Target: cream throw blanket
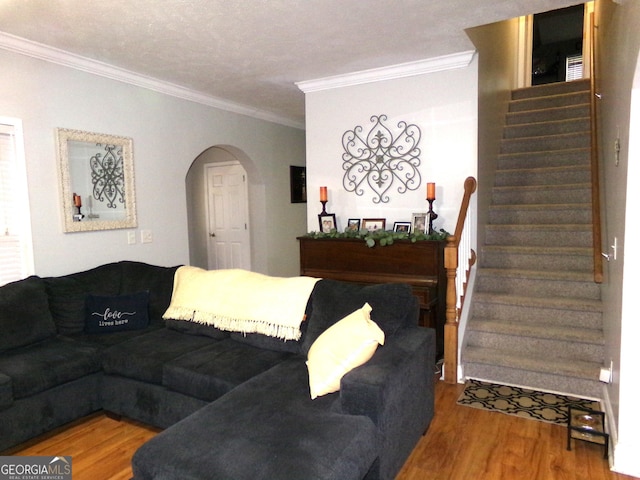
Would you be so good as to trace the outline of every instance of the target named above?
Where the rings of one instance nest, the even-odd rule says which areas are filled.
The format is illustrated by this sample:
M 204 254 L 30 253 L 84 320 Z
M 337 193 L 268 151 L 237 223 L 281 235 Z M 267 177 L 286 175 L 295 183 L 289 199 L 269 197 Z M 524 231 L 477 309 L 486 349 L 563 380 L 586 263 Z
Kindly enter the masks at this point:
M 163 315 L 164 319 L 186 320 L 212 325 L 222 330 L 246 333 L 259 333 L 285 340 L 298 340 L 301 335 L 300 329 L 309 297 L 318 278 L 302 277 L 280 278 L 238 269 L 220 270 L 206 270 L 189 266 L 182 266 L 177 269 L 174 279 L 174 287 L 170 306 Z

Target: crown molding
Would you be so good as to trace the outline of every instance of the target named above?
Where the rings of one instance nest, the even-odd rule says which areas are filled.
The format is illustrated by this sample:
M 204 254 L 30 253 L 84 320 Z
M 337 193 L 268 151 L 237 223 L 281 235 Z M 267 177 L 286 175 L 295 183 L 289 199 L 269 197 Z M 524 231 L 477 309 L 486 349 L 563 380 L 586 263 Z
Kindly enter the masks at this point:
M 231 112 L 299 129 L 304 129 L 304 124 L 261 110 L 215 97 L 168 82 L 163 81 L 82 56 L 6 33 L 0 31 L 0 48 L 34 58 L 107 78 L 140 87 L 185 100 Z
M 401 78 L 432 73 L 440 71 L 467 67 L 471 62 L 475 54 L 474 50 L 412 62 L 411 62 L 334 76 L 311 80 L 296 82 L 297 87 L 305 93 L 338 88 Z

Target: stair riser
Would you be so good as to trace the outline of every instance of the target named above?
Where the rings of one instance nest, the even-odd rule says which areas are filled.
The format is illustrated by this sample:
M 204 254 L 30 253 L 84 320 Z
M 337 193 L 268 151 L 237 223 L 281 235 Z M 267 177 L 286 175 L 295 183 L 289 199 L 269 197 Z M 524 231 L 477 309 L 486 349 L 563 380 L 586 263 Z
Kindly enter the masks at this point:
M 562 376 L 516 369 L 512 369 L 507 367 L 494 366 L 469 362 L 464 362 L 464 373 L 467 378 L 476 378 L 502 384 L 522 385 L 532 389 L 562 393 L 579 397 L 596 398 L 602 398 L 602 388 L 600 383 L 596 380 L 592 380 L 576 378 L 569 378 Z
M 604 357 L 604 346 L 586 343 L 566 341 L 544 338 L 521 337 L 513 335 L 489 332 L 471 331 L 468 335 L 468 345 L 478 347 L 489 348 L 531 356 L 552 356 L 556 358 L 566 358 L 600 363 Z
M 578 148 L 589 148 L 591 140 L 589 133 L 582 132 L 573 134 L 538 137 L 533 137 L 514 139 L 502 139 L 500 147 L 500 153 L 505 154 L 530 152 L 553 151 L 558 150 Z
M 590 105 L 585 104 L 556 108 L 508 113 L 505 118 L 505 122 L 507 126 L 518 125 L 522 124 L 574 119 L 586 117 L 590 117 Z
M 577 92 L 567 94 L 544 97 L 531 98 L 519 100 L 512 100 L 509 104 L 509 112 L 519 112 L 545 109 L 566 106 L 571 106 L 581 104 L 589 103 L 590 99 L 590 95 L 589 92 Z
M 525 254 L 501 253 L 493 252 L 481 252 L 479 263 L 480 267 L 495 268 L 528 269 L 533 270 L 552 270 L 557 269 L 558 265 L 562 265 L 562 270 L 581 272 L 593 272 L 593 260 L 592 256 L 582 255 L 567 255 L 563 256 L 539 254 Z
M 590 151 L 587 149 L 578 149 L 573 150 L 550 152 L 541 152 L 500 155 L 498 159 L 497 170 L 556 167 L 577 166 L 590 166 Z
M 575 119 L 558 122 L 558 121 L 515 125 L 504 127 L 504 139 L 513 139 L 553 135 L 567 134 L 588 131 L 590 127 L 590 118 L 583 118 L 581 119 Z
M 492 202 L 497 205 L 537 204 L 579 203 L 589 203 L 591 200 L 591 192 L 590 187 L 586 188 L 563 188 L 559 186 L 555 188 L 523 189 L 494 189 L 492 196 Z
M 516 186 L 564 185 L 567 184 L 586 183 L 590 182 L 591 176 L 591 172 L 589 168 L 585 167 L 577 167 L 568 169 L 544 169 L 532 171 L 504 170 L 497 172 L 495 178 L 495 186 L 501 187 Z
M 592 282 L 583 282 L 560 280 L 517 278 L 513 277 L 495 276 L 488 274 L 480 273 L 476 281 L 476 291 L 501 294 L 511 294 L 519 296 L 542 297 L 550 297 L 577 298 L 593 300 L 598 300 L 601 298 L 599 285 Z
M 586 310 L 566 310 L 549 307 L 508 305 L 497 303 L 478 301 L 474 298 L 472 309 L 472 315 L 482 318 L 489 318 L 497 320 L 511 321 L 531 323 L 570 326 L 594 329 L 602 328 L 602 312 Z
M 558 82 L 512 90 L 511 100 L 518 100 L 534 98 L 538 98 L 542 96 L 557 95 L 579 92 L 588 94 L 590 90 L 590 80 L 581 79 L 569 82 Z
M 592 244 L 592 234 L 588 231 L 542 231 L 530 230 L 526 231 L 518 230 L 496 229 L 487 226 L 486 231 L 486 244 L 491 245 L 509 245 L 532 246 L 544 246 L 549 247 L 553 246 L 568 247 L 590 247 Z
M 573 224 L 590 223 L 592 218 L 591 209 L 571 209 L 554 210 L 556 209 L 542 210 L 538 209 L 532 210 L 519 210 L 490 208 L 489 218 L 490 224 Z

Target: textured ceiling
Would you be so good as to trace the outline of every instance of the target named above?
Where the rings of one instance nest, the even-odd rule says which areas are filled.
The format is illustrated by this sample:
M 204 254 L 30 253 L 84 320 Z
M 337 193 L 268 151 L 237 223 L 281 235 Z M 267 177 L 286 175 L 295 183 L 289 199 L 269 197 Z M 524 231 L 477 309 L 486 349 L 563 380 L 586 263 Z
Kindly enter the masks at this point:
M 574 0 L 0 0 L 0 31 L 187 88 L 200 93 L 271 114 L 293 124 L 304 124 L 304 95 L 294 83 L 426 59 L 474 49 L 463 29 L 533 13 L 537 13 L 580 3 Z

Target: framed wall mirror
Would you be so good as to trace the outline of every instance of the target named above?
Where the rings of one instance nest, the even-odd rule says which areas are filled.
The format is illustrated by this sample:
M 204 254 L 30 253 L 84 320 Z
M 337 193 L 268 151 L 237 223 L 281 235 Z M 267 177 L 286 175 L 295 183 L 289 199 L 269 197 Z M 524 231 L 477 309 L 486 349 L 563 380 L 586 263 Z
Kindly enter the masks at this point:
M 133 155 L 133 142 L 131 138 L 61 128 L 57 128 L 56 132 L 61 188 L 64 232 L 74 232 L 132 228 L 137 227 Z

